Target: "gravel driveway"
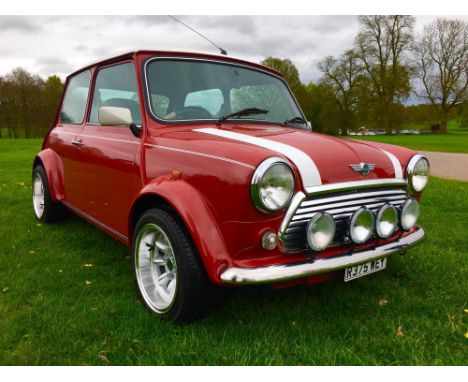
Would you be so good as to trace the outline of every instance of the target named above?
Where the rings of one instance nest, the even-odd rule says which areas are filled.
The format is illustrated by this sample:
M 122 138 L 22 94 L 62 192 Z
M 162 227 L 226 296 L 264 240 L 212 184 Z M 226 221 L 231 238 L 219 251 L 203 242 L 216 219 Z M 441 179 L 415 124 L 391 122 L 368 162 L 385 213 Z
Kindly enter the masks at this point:
M 421 154 L 426 155 L 430 162 L 431 168 L 431 175 L 443 178 L 468 181 L 468 154 L 460 153 L 429 152 L 420 151 Z

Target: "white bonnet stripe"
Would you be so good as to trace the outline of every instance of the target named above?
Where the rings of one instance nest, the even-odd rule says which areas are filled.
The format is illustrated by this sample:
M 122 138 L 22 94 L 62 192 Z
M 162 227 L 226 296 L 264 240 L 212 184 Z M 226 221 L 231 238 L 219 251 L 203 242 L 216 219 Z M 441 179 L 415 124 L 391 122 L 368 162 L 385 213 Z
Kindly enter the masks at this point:
M 321 178 L 318 170 L 312 159 L 304 152 L 292 146 L 271 140 L 233 132 L 214 128 L 203 128 L 199 129 L 194 129 L 194 131 L 198 132 L 222 137 L 248 143 L 281 153 L 293 162 L 298 169 L 302 179 L 304 188 L 321 185 Z
M 382 149 L 380 150 L 385 153 L 391 161 L 393 165 L 395 174 L 395 178 L 403 179 L 403 172 L 400 161 L 394 155 L 389 152 L 386 151 Z

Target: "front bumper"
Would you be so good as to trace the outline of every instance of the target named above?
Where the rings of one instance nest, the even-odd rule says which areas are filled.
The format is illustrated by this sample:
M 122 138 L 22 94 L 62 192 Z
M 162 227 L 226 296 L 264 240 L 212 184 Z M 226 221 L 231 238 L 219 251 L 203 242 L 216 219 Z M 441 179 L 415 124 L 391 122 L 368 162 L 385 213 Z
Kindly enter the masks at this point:
M 243 268 L 235 267 L 227 268 L 220 276 L 223 283 L 228 284 L 261 284 L 282 282 L 331 272 L 361 264 L 401 252 L 419 243 L 424 240 L 425 234 L 423 228 L 419 228 L 407 236 L 405 236 L 394 242 L 386 244 L 376 248 L 348 253 L 336 257 L 308 260 L 303 262 L 254 268 Z

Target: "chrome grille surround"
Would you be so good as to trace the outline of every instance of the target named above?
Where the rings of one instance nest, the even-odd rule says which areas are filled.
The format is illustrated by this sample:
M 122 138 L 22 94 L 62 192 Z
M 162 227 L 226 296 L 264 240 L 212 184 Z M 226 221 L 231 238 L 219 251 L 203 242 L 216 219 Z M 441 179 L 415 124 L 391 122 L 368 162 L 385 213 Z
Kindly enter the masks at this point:
M 300 191 L 294 196 L 282 222 L 278 234 L 281 247 L 287 253 L 303 252 L 310 251 L 307 244 L 306 231 L 307 224 L 312 216 L 319 211 L 327 212 L 332 215 L 336 223 L 335 239 L 330 246 L 340 246 L 351 242 L 348 231 L 349 219 L 355 211 L 364 206 L 376 213 L 380 207 L 386 204 L 391 204 L 398 208 L 405 202 L 410 195 L 406 179 L 379 179 L 371 180 L 347 182 L 316 186 L 306 189 L 306 193 Z

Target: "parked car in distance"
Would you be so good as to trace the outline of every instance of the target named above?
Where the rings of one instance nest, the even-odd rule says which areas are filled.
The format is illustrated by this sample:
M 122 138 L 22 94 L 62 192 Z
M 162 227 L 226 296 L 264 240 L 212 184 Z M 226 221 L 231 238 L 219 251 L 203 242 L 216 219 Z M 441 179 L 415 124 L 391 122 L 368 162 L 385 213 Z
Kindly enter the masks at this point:
M 33 187 L 32 200 L 36 218 L 45 223 L 61 220 L 64 210 L 70 210 L 127 246 L 132 254 L 133 272 L 138 292 L 146 307 L 157 316 L 174 321 L 190 321 L 202 316 L 220 287 L 259 284 L 286 286 L 317 283 L 336 276 L 348 281 L 385 269 L 389 255 L 405 251 L 423 240 L 425 231 L 417 225 L 420 197 L 429 177 L 429 163 L 425 157 L 405 148 L 378 143 L 340 139 L 312 132 L 304 115 L 282 76 L 272 69 L 253 63 L 225 56 L 163 51 L 136 51 L 83 67 L 68 77 L 56 117 L 33 164 L 32 177 Z

